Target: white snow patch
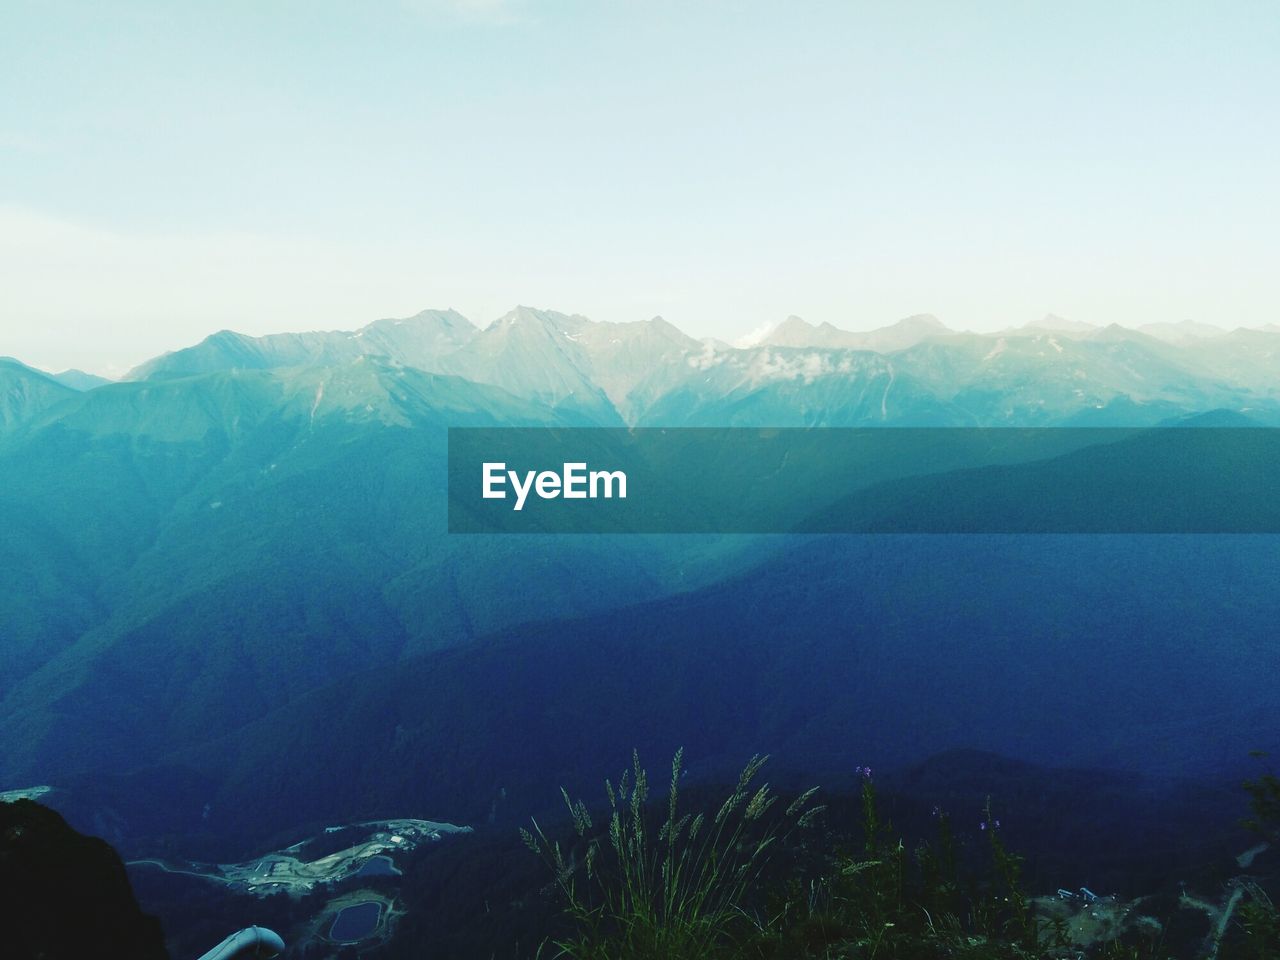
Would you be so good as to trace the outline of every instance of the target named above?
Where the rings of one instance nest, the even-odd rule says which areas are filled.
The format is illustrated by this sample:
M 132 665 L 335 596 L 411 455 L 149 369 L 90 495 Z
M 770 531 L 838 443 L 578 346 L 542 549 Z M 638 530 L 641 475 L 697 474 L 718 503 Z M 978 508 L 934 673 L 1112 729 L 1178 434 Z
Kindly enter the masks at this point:
M 315 416 L 324 395 L 324 386 L 322 382 L 318 387 L 310 412 L 310 422 L 314 423 Z
M 755 381 L 800 379 L 806 385 L 813 382 L 817 377 L 825 375 L 832 371 L 832 363 L 827 356 L 821 353 L 811 353 L 789 356 L 768 349 L 757 356 L 749 369 Z
M 733 345 L 740 348 L 750 348 L 758 345 L 766 339 L 780 324 L 775 322 L 766 324 L 751 331 L 733 342 Z
M 704 341 L 702 353 L 688 356 L 687 360 L 689 366 L 697 370 L 707 370 L 721 362 L 714 344 L 708 341 Z

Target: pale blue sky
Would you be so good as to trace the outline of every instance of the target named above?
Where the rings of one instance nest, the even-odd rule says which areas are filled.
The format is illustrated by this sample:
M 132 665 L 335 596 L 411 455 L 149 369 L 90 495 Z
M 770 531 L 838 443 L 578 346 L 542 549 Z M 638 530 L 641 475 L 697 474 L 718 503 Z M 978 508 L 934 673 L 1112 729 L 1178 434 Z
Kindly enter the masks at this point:
M 465 0 L 155 3 L 0 0 L 0 351 L 42 366 L 115 371 L 226 326 L 249 332 L 354 327 L 379 317 L 451 305 L 482 325 L 519 302 L 616 321 L 662 315 L 693 334 L 732 338 L 792 313 L 854 329 L 880 325 L 915 312 L 932 312 L 954 327 L 992 330 L 1054 313 L 1098 323 L 1188 319 L 1230 326 L 1280 321 L 1280 8 L 1274 3 L 654 2 Z

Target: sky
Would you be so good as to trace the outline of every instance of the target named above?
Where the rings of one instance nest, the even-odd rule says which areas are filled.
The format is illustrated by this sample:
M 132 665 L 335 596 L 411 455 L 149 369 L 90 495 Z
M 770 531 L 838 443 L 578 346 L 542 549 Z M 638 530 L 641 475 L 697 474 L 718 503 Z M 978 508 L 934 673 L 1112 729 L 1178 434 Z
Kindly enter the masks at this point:
M 1280 6 L 1267 2 L 731 2 L 727 0 L 351 0 L 176 2 L 5 0 L 0 42 L 0 352 L 52 371 L 72 366 L 110 375 L 226 327 L 247 333 L 354 328 L 375 319 L 452 306 L 482 326 L 519 303 L 619 322 L 661 315 L 693 335 L 733 338 L 791 315 L 861 330 L 927 311 L 956 329 L 995 330 L 1053 314 L 1099 324 L 1191 319 L 1231 327 L 1280 321 Z

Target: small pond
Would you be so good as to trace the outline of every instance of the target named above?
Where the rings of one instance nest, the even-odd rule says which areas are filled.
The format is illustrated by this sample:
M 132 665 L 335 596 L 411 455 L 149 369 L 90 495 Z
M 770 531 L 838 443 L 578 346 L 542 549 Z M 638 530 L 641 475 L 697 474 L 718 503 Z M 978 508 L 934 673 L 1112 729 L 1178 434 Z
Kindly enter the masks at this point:
M 351 943 L 361 940 L 371 935 L 377 927 L 383 905 L 377 901 L 365 901 L 344 908 L 336 917 L 330 930 L 330 939 L 340 942 Z
M 401 875 L 401 871 L 395 867 L 391 859 L 383 855 L 377 855 L 367 860 L 353 876 L 358 877 L 391 876 Z

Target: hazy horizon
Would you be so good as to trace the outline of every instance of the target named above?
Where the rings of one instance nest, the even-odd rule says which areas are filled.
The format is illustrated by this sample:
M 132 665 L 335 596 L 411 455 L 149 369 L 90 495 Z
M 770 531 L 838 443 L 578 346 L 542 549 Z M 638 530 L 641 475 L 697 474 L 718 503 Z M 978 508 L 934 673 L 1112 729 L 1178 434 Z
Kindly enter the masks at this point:
M 481 325 L 522 301 L 610 322 L 663 317 L 692 335 L 730 340 L 791 315 L 861 330 L 927 311 L 954 328 L 991 332 L 1052 314 L 1099 325 L 1191 320 L 1232 328 L 1276 321 L 1279 196 L 1272 183 L 1280 141 L 1271 94 L 1280 79 L 1280 20 L 1265 3 L 1220 8 L 1090 4 L 1068 8 L 817 3 L 789 9 L 756 2 L 605 4 L 508 0 L 391 0 L 366 6 L 227 3 L 210 8 L 152 3 L 17 3 L 0 38 L 0 167 L 0 350 L 43 368 L 117 373 L 225 327 L 250 334 L 344 328 L 449 303 Z
M 384 317 L 339 327 L 299 327 L 295 329 L 266 329 L 256 332 L 230 327 L 211 330 L 188 342 L 139 357 L 132 363 L 122 366 L 79 367 L 72 365 L 42 365 L 29 358 L 0 351 L 0 358 L 8 356 L 38 370 L 53 374 L 76 370 L 112 379 L 119 379 L 145 362 L 187 347 L 191 347 L 217 333 L 227 331 L 251 337 L 261 337 L 279 334 L 323 333 L 353 333 L 370 324 L 388 320 L 408 320 L 421 313 L 454 310 L 450 307 L 429 307 L 402 317 Z M 842 332 L 869 332 L 922 316 L 934 317 L 951 333 L 996 334 L 1018 329 L 1040 327 L 1061 332 L 1067 327 L 1082 322 L 1049 313 L 1025 322 L 988 330 L 976 330 L 954 327 L 935 314 L 923 312 L 881 323 L 862 326 L 845 326 L 827 321 L 812 321 L 794 314 L 731 337 L 700 336 L 677 325 L 683 332 L 698 339 L 721 341 L 735 347 L 754 347 L 785 322 L 798 319 L 816 328 L 826 323 Z M 455 310 L 480 330 L 484 330 L 515 310 L 525 308 L 574 316 L 571 311 L 558 310 L 554 307 L 520 304 L 496 317 L 480 320 Z M 656 316 L 608 322 L 642 322 L 667 318 Z M 1273 324 L 1239 325 L 1248 329 L 1276 328 Z M 1117 324 L 1128 329 L 1139 329 L 1143 324 Z M 1224 334 L 1241 327 L 1216 327 Z M 1053 321 L 1064 321 L 1064 328 L 1048 326 Z M 1196 323 L 1189 319 L 1170 323 Z M 1103 329 L 1102 325 L 1087 324 L 1095 329 Z M 596 322 L 596 318 L 586 317 L 590 321 Z

